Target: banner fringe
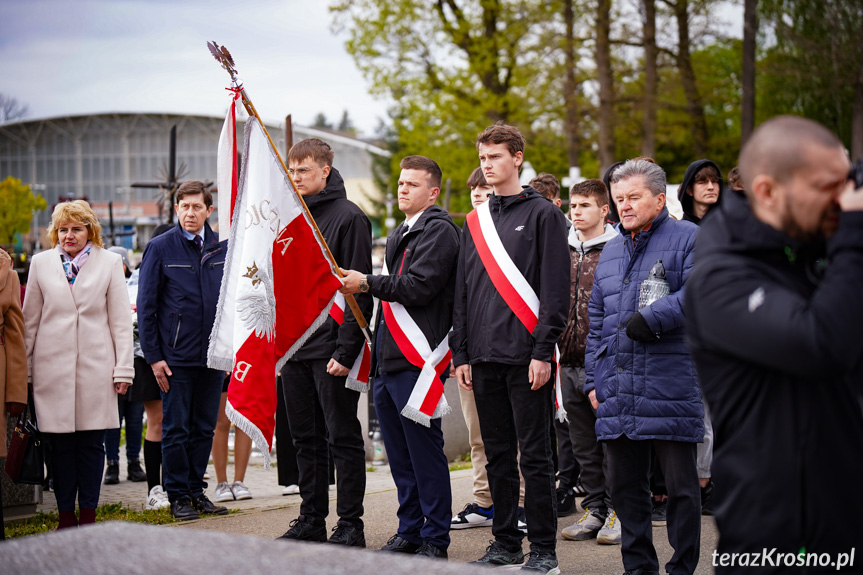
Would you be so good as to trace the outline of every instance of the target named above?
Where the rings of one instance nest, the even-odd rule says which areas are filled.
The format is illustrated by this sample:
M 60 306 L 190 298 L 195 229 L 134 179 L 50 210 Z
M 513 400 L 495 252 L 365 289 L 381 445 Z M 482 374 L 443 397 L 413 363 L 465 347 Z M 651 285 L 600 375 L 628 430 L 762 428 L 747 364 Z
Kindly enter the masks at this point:
M 367 393 L 370 387 L 368 382 L 363 382 L 359 380 L 353 378 L 347 377 L 345 387 L 352 390 L 357 391 L 361 393 Z
M 234 408 L 229 401 L 226 401 L 225 412 L 230 421 L 239 429 L 249 436 L 262 453 L 264 458 L 264 466 L 265 470 L 271 469 L 270 462 L 271 462 L 269 442 L 265 439 L 261 431 L 249 420 Z

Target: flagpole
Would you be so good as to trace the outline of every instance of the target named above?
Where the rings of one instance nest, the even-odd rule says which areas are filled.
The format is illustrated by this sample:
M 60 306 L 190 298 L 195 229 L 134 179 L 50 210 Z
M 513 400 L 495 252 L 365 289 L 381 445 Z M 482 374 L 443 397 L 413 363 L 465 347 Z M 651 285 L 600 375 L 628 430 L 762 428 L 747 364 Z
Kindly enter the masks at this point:
M 215 42 L 208 42 L 208 47 L 215 58 L 229 74 L 234 88 L 239 90 L 244 107 L 250 116 L 254 116 L 258 121 L 271 146 L 272 150 L 278 159 L 284 174 L 289 180 L 292 186 L 296 191 L 296 186 L 284 162 L 272 140 L 265 125 L 247 94 L 243 84 L 238 78 L 232 57 L 224 46 L 219 47 Z M 313 229 L 324 249 L 332 268 L 340 279 L 344 277 L 327 243 L 315 221 L 308 209 L 302 195 L 298 193 L 297 196 L 300 200 L 303 211 L 312 225 Z M 370 346 L 372 342 L 368 328 L 368 324 L 353 295 L 345 295 L 346 302 L 352 311 L 363 334 Z

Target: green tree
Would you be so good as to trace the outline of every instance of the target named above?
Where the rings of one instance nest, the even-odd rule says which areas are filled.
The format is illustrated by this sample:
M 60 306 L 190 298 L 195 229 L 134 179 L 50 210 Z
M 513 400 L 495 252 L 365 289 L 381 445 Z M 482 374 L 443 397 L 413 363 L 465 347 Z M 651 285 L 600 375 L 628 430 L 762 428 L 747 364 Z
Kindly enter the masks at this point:
M 315 128 L 326 129 L 333 129 L 333 125 L 329 122 L 326 116 L 323 112 L 319 112 L 314 119 L 311 127 Z
M 47 207 L 47 203 L 41 194 L 34 196 L 29 185 L 23 185 L 21 180 L 9 176 L 0 183 L 0 244 L 7 245 L 12 243 L 16 233 L 26 233 L 29 229 L 34 211 L 41 211 Z

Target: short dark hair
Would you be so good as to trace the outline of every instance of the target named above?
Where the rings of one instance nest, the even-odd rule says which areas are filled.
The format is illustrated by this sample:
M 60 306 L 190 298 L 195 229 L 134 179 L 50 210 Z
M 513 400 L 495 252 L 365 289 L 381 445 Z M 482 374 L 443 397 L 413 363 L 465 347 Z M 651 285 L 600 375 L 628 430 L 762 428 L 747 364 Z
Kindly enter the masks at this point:
M 401 169 L 413 169 L 425 171 L 429 174 L 430 184 L 434 187 L 440 188 L 442 180 L 442 170 L 436 162 L 430 158 L 424 156 L 414 155 L 403 158 L 399 164 Z
M 480 145 L 489 143 L 498 144 L 506 144 L 508 150 L 513 156 L 519 152 L 524 152 L 525 144 L 525 138 L 517 128 L 502 121 L 499 121 L 488 127 L 477 136 L 476 145 L 478 150 Z
M 560 192 L 561 190 L 560 183 L 556 177 L 549 173 L 541 172 L 529 182 L 529 185 L 535 189 L 549 201 L 553 201 L 560 198 Z
M 476 167 L 473 171 L 467 181 L 468 188 L 472 189 L 476 187 L 485 186 L 489 186 L 480 167 Z
M 584 196 L 595 199 L 599 208 L 610 203 L 608 190 L 603 181 L 596 179 L 587 179 L 572 186 L 570 193 L 570 207 L 573 203 L 573 196 Z
M 747 194 L 751 193 L 753 180 L 759 175 L 766 174 L 781 182 L 788 182 L 799 170 L 808 168 L 806 151 L 809 146 L 816 145 L 826 148 L 842 148 L 842 144 L 835 134 L 819 123 L 801 117 L 785 115 L 773 118 L 763 123 L 755 130 L 741 150 L 738 160 L 743 187 Z
M 728 185 L 731 190 L 741 191 L 745 189 L 742 183 L 739 167 L 735 166 L 730 171 L 728 175 Z
M 289 151 L 288 156 L 288 162 L 294 162 L 299 163 L 309 157 L 320 166 L 327 166 L 332 167 L 334 152 L 330 146 L 325 142 L 317 138 L 307 138 L 293 145 Z
M 181 185 L 176 193 L 175 201 L 177 205 L 187 196 L 199 194 L 203 194 L 204 203 L 207 208 L 211 207 L 213 202 L 212 194 L 207 187 L 202 181 L 190 180 L 185 182 Z
M 721 177 L 717 169 L 713 166 L 708 164 L 701 168 L 695 175 L 689 186 L 689 191 L 694 190 L 694 185 L 697 183 L 703 183 L 709 180 L 713 180 L 718 183 L 721 179 Z

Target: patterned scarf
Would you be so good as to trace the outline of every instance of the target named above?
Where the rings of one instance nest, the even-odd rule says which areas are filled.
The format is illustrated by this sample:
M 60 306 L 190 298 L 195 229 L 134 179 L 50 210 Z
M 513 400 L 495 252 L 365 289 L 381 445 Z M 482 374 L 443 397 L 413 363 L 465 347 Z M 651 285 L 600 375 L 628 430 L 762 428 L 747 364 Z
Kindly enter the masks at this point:
M 84 264 L 87 260 L 90 254 L 92 248 L 92 244 L 89 240 L 82 250 L 73 258 L 64 250 L 59 245 L 57 248 L 61 256 L 65 274 L 71 287 Z

